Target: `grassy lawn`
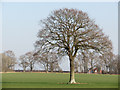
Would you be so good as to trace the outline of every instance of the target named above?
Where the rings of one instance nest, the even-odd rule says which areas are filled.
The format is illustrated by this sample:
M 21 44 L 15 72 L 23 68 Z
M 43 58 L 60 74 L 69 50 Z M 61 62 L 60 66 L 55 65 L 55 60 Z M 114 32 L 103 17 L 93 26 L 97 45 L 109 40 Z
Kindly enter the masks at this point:
M 66 84 L 60 84 L 63 83 L 67 83 L 69 80 L 69 74 L 63 73 L 3 73 L 2 76 L 2 87 L 5 88 L 118 88 L 118 75 L 108 75 L 92 74 L 75 74 L 76 82 L 83 83 L 88 83 L 86 84 L 72 84 L 74 85 Z

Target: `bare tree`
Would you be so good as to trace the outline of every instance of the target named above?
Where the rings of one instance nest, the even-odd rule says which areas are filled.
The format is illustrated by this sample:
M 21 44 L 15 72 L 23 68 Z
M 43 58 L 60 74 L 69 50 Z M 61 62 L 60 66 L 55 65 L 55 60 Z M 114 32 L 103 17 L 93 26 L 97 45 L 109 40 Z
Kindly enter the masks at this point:
M 118 55 L 114 55 L 114 54 L 110 56 L 113 56 L 109 58 L 110 62 L 109 60 L 108 65 L 109 73 L 112 74 L 118 74 L 119 72 L 120 65 L 119 62 L 119 56 Z
M 46 71 L 46 74 L 49 70 L 49 63 L 48 58 L 48 54 L 45 53 L 43 54 L 39 57 L 39 61 L 37 62 L 40 62 L 44 67 Z
M 27 52 L 25 55 L 25 56 L 30 68 L 30 71 L 33 71 L 34 66 L 36 61 L 33 55 L 35 53 L 31 51 L 32 52 Z
M 84 71 L 82 72 L 87 73 L 88 71 L 88 58 L 90 58 L 86 55 L 88 55 L 88 51 L 87 50 L 83 50 L 82 53 L 83 58 L 82 56 L 82 58 Z
M 89 68 L 92 70 L 96 67 L 98 69 L 102 67 L 101 65 L 104 63 L 102 61 L 104 60 L 100 59 L 100 55 L 98 53 L 94 52 L 89 52 L 88 55 L 89 60 L 88 61 L 89 66 L 90 64 Z M 102 63 L 101 64 L 101 62 L 102 62 Z
M 87 50 L 81 50 L 81 51 L 77 53 L 79 55 L 76 55 L 75 62 L 75 69 L 78 73 L 78 69 L 80 66 L 81 72 L 87 73 L 88 71 L 88 62 L 89 58 L 88 60 L 89 56 L 88 58 L 89 54 Z
M 33 56 L 34 52 L 32 51 L 30 52 L 25 53 L 27 54 L 21 55 L 19 59 L 20 59 L 20 64 L 19 64 L 22 68 L 23 66 L 24 72 L 28 66 L 30 69 L 30 71 L 34 71 L 33 70 L 36 60 L 37 59 Z
M 4 72 L 5 70 L 5 72 L 9 70 L 14 70 L 14 67 L 17 62 L 16 63 L 16 58 L 14 52 L 10 50 L 7 51 L 6 50 L 3 54 L 2 52 L 2 68 Z
M 78 54 L 76 56 L 74 63 L 75 61 L 74 65 L 75 63 L 75 67 L 73 68 L 75 68 L 75 72 L 83 72 L 84 70 L 84 66 L 83 62 L 84 64 L 83 60 L 83 56 L 81 52 L 78 52 Z
M 56 71 L 57 71 L 58 68 L 58 72 L 60 70 L 59 61 L 60 61 L 60 57 L 54 52 L 49 52 L 48 56 L 49 56 L 50 69 L 51 72 Z
M 35 53 L 34 56 L 39 63 L 40 61 L 40 65 L 41 63 L 44 67 L 46 71 L 46 72 L 51 71 L 51 72 L 55 71 L 59 70 L 57 71 L 61 70 L 59 65 L 60 57 L 54 52 L 47 47 L 44 47 L 40 46 L 41 48 L 38 49 L 37 47 L 40 47 L 38 46 L 34 46 L 37 48 L 37 52 L 38 51 L 40 52 L 38 53 L 39 52 Z M 35 56 L 35 54 L 36 54 L 36 55 Z
M 2 72 L 7 72 L 9 70 L 8 66 L 9 68 L 8 64 L 8 60 L 10 60 L 9 57 L 8 57 L 4 54 L 2 52 Z
M 53 11 L 47 18 L 41 21 L 41 22 L 43 26 L 41 30 L 39 31 L 38 36 L 39 40 L 37 42 L 39 45 L 41 41 L 45 43 L 43 45 L 52 47 L 57 52 L 62 55 L 66 55 L 66 53 L 69 57 L 70 65 L 70 78 L 69 82 L 70 84 L 75 83 L 74 72 L 74 60 L 79 50 L 88 49 L 86 50 L 91 50 L 91 49 L 96 51 L 99 53 L 104 54 L 104 52 L 108 52 L 111 51 L 112 47 L 112 43 L 111 42 L 108 38 L 109 37 L 105 36 L 101 29 L 96 25 L 94 21 L 90 19 L 87 13 L 74 9 L 70 9 L 64 8 L 66 9 L 61 9 Z
M 45 70 L 46 70 L 47 73 L 48 71 L 49 63 L 48 60 L 49 55 L 48 57 L 49 49 L 49 48 L 43 46 L 45 45 L 41 45 L 45 43 L 37 42 L 35 44 L 35 52 L 33 56 L 34 56 L 38 63 L 42 64 L 43 65 Z
M 19 66 L 21 66 L 22 67 L 24 72 L 26 71 L 26 69 L 29 65 L 25 55 L 21 55 L 19 58 Z
M 102 67 L 104 71 L 104 73 L 108 73 L 110 69 L 111 72 L 111 65 L 110 64 L 113 60 L 114 55 L 113 54 L 112 52 L 105 52 L 103 55 L 99 56 L 99 64 L 101 64 L 100 67 Z

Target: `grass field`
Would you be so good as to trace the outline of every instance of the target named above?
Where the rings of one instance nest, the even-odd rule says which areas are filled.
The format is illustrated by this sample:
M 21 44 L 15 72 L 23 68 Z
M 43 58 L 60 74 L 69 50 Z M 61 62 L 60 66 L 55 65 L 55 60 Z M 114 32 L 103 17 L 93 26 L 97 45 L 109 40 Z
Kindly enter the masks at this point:
M 71 84 L 66 84 L 69 81 L 69 74 L 67 73 L 3 73 L 2 76 L 2 87 L 5 88 L 118 88 L 118 75 L 108 75 L 92 74 L 75 74 L 76 82 L 83 83 L 88 83 L 86 84 L 75 84 L 69 85 Z M 65 83 L 65 84 L 61 84 L 64 83 Z

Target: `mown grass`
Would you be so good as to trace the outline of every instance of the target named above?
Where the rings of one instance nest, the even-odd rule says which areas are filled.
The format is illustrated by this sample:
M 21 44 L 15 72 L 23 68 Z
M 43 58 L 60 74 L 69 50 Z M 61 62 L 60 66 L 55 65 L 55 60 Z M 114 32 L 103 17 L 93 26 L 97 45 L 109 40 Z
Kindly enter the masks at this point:
M 88 83 L 86 84 L 76 84 L 70 85 L 72 84 L 67 84 L 67 83 L 69 80 L 69 74 L 67 73 L 34 73 L 30 72 L 28 73 L 3 73 L 2 76 L 2 87 L 5 88 L 118 88 L 118 75 L 110 75 L 94 74 L 75 74 L 76 82 L 83 83 Z

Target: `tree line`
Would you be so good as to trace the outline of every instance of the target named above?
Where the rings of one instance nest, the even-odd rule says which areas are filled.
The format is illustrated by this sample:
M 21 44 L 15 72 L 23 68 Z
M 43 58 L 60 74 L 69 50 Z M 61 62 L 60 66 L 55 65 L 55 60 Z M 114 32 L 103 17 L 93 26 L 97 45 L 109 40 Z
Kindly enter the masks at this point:
M 16 70 L 15 69 L 15 65 L 19 66 L 21 68 L 17 70 L 23 70 L 23 72 L 36 70 L 34 66 L 37 65 L 40 69 L 37 70 L 41 70 L 41 67 L 41 66 L 45 68 L 43 69 L 42 70 L 43 70 L 47 72 L 52 72 L 54 71 L 61 72 L 65 70 L 61 68 L 63 67 L 60 67 L 61 62 L 63 61 L 62 57 L 59 57 L 55 52 L 51 53 L 53 52 L 48 53 L 48 54 L 43 51 L 42 50 L 40 55 L 39 53 L 39 57 L 34 56 L 35 52 L 35 51 L 28 52 L 23 55 L 22 55 L 17 59 L 15 56 L 14 52 L 10 50 L 3 52 L 2 54 L 1 52 L 2 59 L 0 63 L 0 68 L 2 68 L 2 72 L 7 72 Z M 116 55 L 112 53 L 111 52 L 109 56 L 111 56 L 112 57 L 108 57 L 108 55 L 106 55 L 103 57 L 100 56 L 94 52 L 90 53 L 92 52 L 86 52 L 84 55 L 86 56 L 80 55 L 78 55 L 75 59 L 74 66 L 75 64 L 75 72 L 88 73 L 89 68 L 90 69 L 94 69 L 92 68 L 96 67 L 100 70 L 102 67 L 103 73 L 116 74 L 120 73 L 117 71 L 120 70 L 120 64 L 118 63 L 120 60 L 120 56 Z M 81 52 L 80 54 L 82 54 Z

